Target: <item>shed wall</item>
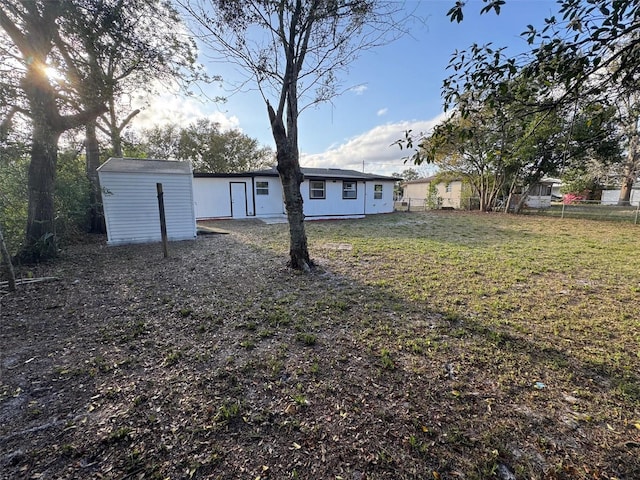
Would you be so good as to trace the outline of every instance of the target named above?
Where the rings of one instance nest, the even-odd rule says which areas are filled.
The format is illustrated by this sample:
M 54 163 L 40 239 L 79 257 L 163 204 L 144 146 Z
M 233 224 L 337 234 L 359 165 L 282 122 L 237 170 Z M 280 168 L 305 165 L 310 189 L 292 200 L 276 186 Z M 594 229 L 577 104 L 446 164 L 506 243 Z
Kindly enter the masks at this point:
M 108 244 L 113 245 L 161 241 L 161 236 L 156 183 L 162 183 L 168 240 L 181 240 L 196 238 L 196 231 L 191 180 L 191 175 L 99 172 L 101 186 L 104 190 L 103 197 L 108 239 Z

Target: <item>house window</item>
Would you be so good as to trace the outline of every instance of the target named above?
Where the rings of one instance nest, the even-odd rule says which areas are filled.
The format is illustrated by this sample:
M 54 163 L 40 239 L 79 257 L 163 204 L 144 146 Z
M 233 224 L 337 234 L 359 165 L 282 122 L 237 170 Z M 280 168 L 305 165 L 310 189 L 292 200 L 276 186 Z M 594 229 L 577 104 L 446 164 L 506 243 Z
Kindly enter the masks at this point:
M 268 181 L 257 181 L 256 184 L 256 195 L 269 195 L 269 188 Z
M 452 187 L 451 183 L 447 183 L 445 189 L 445 191 L 449 193 L 452 192 Z
M 375 184 L 374 187 L 374 199 L 378 200 L 381 199 L 382 199 L 383 193 L 383 185 L 381 184 Z
M 350 181 L 344 181 L 343 184 L 343 199 L 356 199 L 357 197 L 357 186 L 356 182 Z
M 325 181 L 310 181 L 310 199 L 325 199 Z

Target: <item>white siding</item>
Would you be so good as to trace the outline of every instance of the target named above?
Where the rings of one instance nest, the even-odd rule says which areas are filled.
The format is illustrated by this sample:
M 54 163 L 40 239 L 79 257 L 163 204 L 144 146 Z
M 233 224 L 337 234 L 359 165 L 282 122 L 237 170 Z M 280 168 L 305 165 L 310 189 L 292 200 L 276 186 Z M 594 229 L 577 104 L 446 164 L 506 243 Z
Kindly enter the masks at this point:
M 265 217 L 281 215 L 285 213 L 285 208 L 283 200 L 283 192 L 281 182 L 279 177 L 262 177 L 256 176 L 254 180 L 255 210 L 256 217 Z M 258 182 L 268 182 L 268 195 L 257 195 L 256 190 Z
M 212 177 L 195 177 L 193 180 L 193 186 L 195 210 L 195 215 L 197 219 L 223 218 L 232 216 L 231 205 L 231 189 L 230 184 L 233 182 L 245 183 L 247 187 L 247 214 L 253 217 L 253 201 L 251 197 L 252 181 L 251 177 L 228 177 L 224 178 Z
M 245 183 L 247 195 L 247 216 L 262 218 L 277 217 L 286 215 L 282 185 L 279 177 L 270 175 L 255 175 L 257 176 L 193 177 L 193 187 L 196 219 L 232 218 L 231 199 L 231 183 Z M 347 178 L 344 181 L 356 182 L 357 190 L 355 199 L 343 197 L 343 179 L 325 179 L 313 177 L 305 179 L 301 186 L 304 214 L 308 219 L 351 217 L 360 217 L 369 214 L 393 212 L 393 195 L 394 181 L 380 180 L 355 181 Z M 309 193 L 310 181 L 325 181 L 325 199 L 311 199 Z M 258 182 L 268 182 L 268 195 L 257 195 Z M 376 184 L 383 185 L 382 199 L 375 199 L 374 190 Z M 234 212 L 233 218 L 244 218 Z
M 366 182 L 365 214 L 392 213 L 394 208 L 393 196 L 394 190 L 394 181 L 380 181 L 372 180 Z M 376 199 L 375 197 L 375 185 L 382 185 L 382 199 Z
M 602 191 L 601 202 L 604 205 L 617 205 L 620 195 L 621 190 L 617 189 L 615 190 L 606 190 Z M 637 207 L 640 200 L 640 189 L 632 189 L 630 199 L 630 204 Z
M 303 208 L 305 217 L 318 217 L 359 216 L 364 215 L 365 181 L 357 181 L 357 197 L 354 199 L 343 199 L 343 180 L 333 180 L 329 179 L 325 180 L 325 199 L 311 199 L 309 192 L 310 181 L 320 181 L 323 179 L 315 179 L 306 179 L 301 186 L 301 193 L 303 197 Z
M 545 208 L 549 208 L 551 204 L 551 196 L 528 195 L 524 203 L 530 208 L 538 208 L 542 209 Z
M 196 231 L 191 180 L 191 175 L 150 173 L 127 173 L 99 171 L 100 181 L 103 191 L 103 200 L 109 245 L 161 241 L 161 236 L 156 183 L 162 183 L 164 196 L 165 214 L 168 240 L 182 240 L 195 238 Z

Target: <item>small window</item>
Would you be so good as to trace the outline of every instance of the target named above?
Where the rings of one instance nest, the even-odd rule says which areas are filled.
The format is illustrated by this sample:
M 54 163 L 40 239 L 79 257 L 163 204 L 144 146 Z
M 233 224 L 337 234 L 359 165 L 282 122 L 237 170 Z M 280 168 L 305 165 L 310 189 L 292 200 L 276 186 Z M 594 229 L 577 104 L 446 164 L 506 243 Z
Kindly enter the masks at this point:
M 269 188 L 268 181 L 257 181 L 256 184 L 256 195 L 269 195 Z
M 356 199 L 357 197 L 357 186 L 356 182 L 350 181 L 344 181 L 343 184 L 343 199 Z
M 325 181 L 310 181 L 310 199 L 325 199 Z
M 381 184 L 375 184 L 374 187 L 374 199 L 378 200 L 383 198 L 383 185 Z
M 448 192 L 452 192 L 452 187 L 451 183 L 447 183 L 446 186 L 445 191 Z

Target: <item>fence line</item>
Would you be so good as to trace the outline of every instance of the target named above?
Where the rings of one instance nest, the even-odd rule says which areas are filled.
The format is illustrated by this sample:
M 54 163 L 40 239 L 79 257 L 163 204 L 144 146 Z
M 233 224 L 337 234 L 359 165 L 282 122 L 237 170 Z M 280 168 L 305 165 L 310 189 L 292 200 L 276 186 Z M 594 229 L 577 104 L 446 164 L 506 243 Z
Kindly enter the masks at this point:
M 562 219 L 567 218 L 589 218 L 599 220 L 624 221 L 630 221 L 637 225 L 640 218 L 640 203 L 636 205 L 625 205 L 627 206 L 614 205 L 608 202 L 593 200 L 582 200 L 570 203 L 558 202 L 554 202 L 549 207 L 542 209 L 536 209 L 528 208 L 524 209 L 523 213 L 558 217 Z
M 636 224 L 640 221 L 640 203 L 633 205 L 624 206 L 614 205 L 610 202 L 581 200 L 572 203 L 554 202 L 543 208 L 534 208 L 526 206 L 522 209 L 522 214 L 549 216 L 561 218 L 589 218 L 599 220 L 624 221 Z M 469 197 L 457 202 L 453 199 L 441 199 L 438 203 L 430 202 L 426 199 L 412 198 L 402 198 L 394 203 L 395 211 L 417 212 L 441 209 L 472 210 L 479 210 L 479 197 Z M 494 209 L 501 212 L 502 207 Z
M 460 210 L 477 210 L 479 207 L 479 197 L 468 197 L 460 199 L 452 198 L 442 198 L 432 199 L 403 197 L 394 202 L 394 210 L 412 212 L 443 209 L 447 210 L 451 209 Z

